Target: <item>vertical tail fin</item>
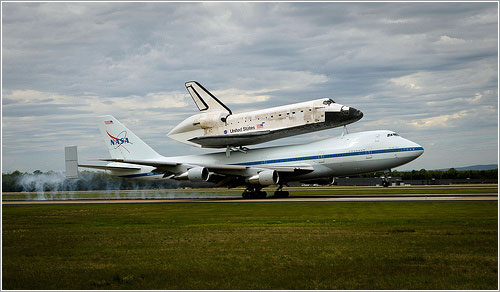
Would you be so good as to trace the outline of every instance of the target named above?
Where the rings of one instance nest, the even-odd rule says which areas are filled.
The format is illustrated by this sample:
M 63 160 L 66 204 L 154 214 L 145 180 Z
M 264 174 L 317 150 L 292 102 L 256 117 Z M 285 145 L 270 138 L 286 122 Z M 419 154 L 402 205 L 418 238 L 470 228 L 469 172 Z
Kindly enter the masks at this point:
M 186 88 L 190 94 L 200 111 L 204 112 L 213 111 L 220 111 L 227 112 L 228 115 L 232 114 L 231 110 L 200 84 L 195 81 L 190 81 L 185 83 Z
M 77 150 L 77 146 L 66 146 L 65 149 L 65 159 L 66 177 L 71 179 L 79 177 L 78 166 Z
M 104 116 L 97 117 L 100 131 L 103 137 L 112 158 L 133 159 L 147 159 L 160 157 L 161 156 L 143 141 L 111 115 Z

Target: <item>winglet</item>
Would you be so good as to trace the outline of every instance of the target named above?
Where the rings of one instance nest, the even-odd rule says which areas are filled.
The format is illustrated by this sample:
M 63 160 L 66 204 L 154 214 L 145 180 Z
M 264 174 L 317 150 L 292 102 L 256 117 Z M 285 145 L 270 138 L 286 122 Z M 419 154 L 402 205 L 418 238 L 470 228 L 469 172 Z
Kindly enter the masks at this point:
M 223 111 L 232 114 L 231 110 L 212 94 L 200 84 L 195 81 L 190 81 L 185 83 L 186 88 L 190 94 L 193 99 L 199 110 L 203 112 L 214 111 Z

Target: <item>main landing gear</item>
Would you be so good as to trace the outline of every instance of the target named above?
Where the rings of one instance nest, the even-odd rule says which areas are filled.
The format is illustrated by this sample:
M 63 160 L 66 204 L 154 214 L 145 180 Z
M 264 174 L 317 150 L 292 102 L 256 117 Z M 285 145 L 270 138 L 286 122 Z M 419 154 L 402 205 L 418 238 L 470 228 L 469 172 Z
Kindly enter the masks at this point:
M 261 188 L 257 188 L 253 187 L 251 188 L 249 187 L 243 192 L 242 197 L 246 199 L 262 199 L 267 197 L 267 193 L 265 191 L 261 191 Z
M 287 191 L 283 191 L 283 185 L 279 185 L 278 189 L 274 192 L 274 196 L 272 197 L 279 198 L 288 198 L 289 196 L 289 192 Z
M 266 192 L 261 190 L 261 188 L 251 187 L 249 187 L 243 192 L 242 197 L 246 199 L 262 199 L 267 198 L 267 194 Z M 283 185 L 280 185 L 276 191 L 274 192 L 272 197 L 277 198 L 288 198 L 289 196 L 289 192 L 287 191 L 283 191 Z

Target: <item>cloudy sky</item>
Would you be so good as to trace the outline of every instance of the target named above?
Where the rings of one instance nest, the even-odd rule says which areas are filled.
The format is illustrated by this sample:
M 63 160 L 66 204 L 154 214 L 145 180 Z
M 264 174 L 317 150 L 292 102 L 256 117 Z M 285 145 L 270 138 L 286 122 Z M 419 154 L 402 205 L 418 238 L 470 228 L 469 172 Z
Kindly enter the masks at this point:
M 107 158 L 108 154 L 93 117 L 111 113 L 160 153 L 166 156 L 205 153 L 214 151 L 187 146 L 167 138 L 166 134 L 179 122 L 198 111 L 184 87 L 184 81 L 196 80 L 214 93 L 235 112 L 264 108 L 326 97 L 364 111 L 363 119 L 347 128 L 350 132 L 383 129 L 394 130 L 402 136 L 421 144 L 425 149 L 424 155 L 398 170 L 427 169 L 498 163 L 498 3 L 4 3 L 2 7 L 2 151 L 2 171 L 64 170 L 64 145 L 79 145 L 80 162 L 95 158 Z M 295 144 L 340 135 L 340 128 L 270 142 L 263 145 Z

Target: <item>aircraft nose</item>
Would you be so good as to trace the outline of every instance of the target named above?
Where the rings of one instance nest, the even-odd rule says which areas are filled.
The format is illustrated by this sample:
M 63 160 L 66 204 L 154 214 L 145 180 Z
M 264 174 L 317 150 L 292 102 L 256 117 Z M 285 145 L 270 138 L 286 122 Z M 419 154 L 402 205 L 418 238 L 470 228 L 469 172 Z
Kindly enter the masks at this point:
M 420 145 L 412 141 L 408 140 L 409 144 L 410 147 L 413 148 L 413 152 L 415 157 L 416 158 L 420 156 L 424 153 L 424 148 Z
M 350 107 L 348 112 L 348 116 L 350 120 L 356 121 L 361 119 L 363 117 L 363 113 L 359 110 L 352 107 Z
M 326 111 L 325 114 L 326 114 L 325 121 L 330 124 L 337 126 L 346 125 L 357 121 L 363 117 L 363 113 L 359 110 L 352 107 L 342 106 L 340 110 L 341 111 Z
M 417 153 L 418 151 L 418 156 L 421 156 L 424 152 L 424 148 L 418 144 L 416 144 L 417 146 L 417 150 L 418 148 Z

